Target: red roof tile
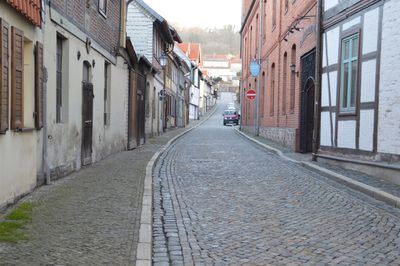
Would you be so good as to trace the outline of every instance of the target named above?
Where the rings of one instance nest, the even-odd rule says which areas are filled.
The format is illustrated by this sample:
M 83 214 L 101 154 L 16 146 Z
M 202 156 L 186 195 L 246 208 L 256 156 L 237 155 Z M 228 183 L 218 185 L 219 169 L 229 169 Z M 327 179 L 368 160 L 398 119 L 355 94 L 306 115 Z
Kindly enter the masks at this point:
M 20 13 L 26 17 L 32 24 L 36 26 L 41 27 L 41 0 L 5 0 Z

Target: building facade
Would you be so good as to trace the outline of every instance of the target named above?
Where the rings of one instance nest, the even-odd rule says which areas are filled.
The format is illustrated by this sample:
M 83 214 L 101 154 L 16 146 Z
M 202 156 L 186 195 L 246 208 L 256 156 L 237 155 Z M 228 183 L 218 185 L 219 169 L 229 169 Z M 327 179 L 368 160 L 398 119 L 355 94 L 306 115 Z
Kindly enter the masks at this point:
M 99 160 L 113 153 L 126 149 L 128 139 L 128 96 L 129 74 L 125 59 L 120 56 L 120 47 L 125 47 L 125 35 L 122 26 L 125 20 L 125 1 L 89 1 L 84 5 L 78 0 L 68 1 L 62 0 L 47 2 L 45 19 L 46 25 L 45 44 L 45 63 L 48 73 L 46 101 L 47 119 L 47 136 L 44 154 L 47 159 L 46 163 L 51 176 L 59 177 Z
M 174 29 L 169 26 L 168 22 L 149 6 L 141 0 L 135 0 L 128 5 L 127 22 L 127 35 L 132 38 L 133 45 L 137 53 L 139 58 L 145 57 L 157 71 L 157 73 L 146 76 L 149 83 L 147 94 L 150 100 L 148 101 L 153 104 L 150 109 L 151 115 L 151 120 L 146 122 L 146 135 L 151 136 L 165 131 L 167 127 L 167 116 L 166 109 L 168 105 L 166 96 L 164 93 L 166 90 L 166 83 L 168 67 L 166 63 L 165 67 L 161 65 L 161 59 L 162 55 L 167 55 L 172 53 L 175 41 L 180 41 L 179 37 Z
M 355 1 L 344 1 L 324 0 L 322 7 L 322 31 L 321 40 L 322 46 L 321 53 L 322 63 L 321 77 L 319 150 L 318 155 L 320 159 L 327 159 L 331 162 L 340 163 L 348 167 L 366 172 L 394 182 L 400 184 L 399 164 L 400 158 L 400 121 L 397 117 L 400 113 L 399 104 L 400 96 L 398 75 L 394 67 L 400 58 L 396 45 L 400 40 L 397 27 L 398 15 L 400 8 L 398 1 L 381 1 L 377 0 Z
M 241 35 L 242 39 L 241 49 L 242 67 L 241 101 L 242 111 L 242 129 L 256 134 L 279 143 L 296 151 L 311 152 L 313 135 L 314 105 L 315 48 L 316 44 L 316 0 L 297 1 L 257 0 L 251 1 L 243 0 L 243 9 Z M 254 101 L 248 100 L 245 95 L 248 89 L 253 89 L 257 91 L 257 96 Z M 254 77 L 250 72 L 250 66 L 254 60 L 261 70 Z
M 0 1 L 0 151 L 0 209 L 29 192 L 36 186 L 38 182 L 43 182 L 42 174 L 43 160 L 41 152 L 43 132 L 43 42 L 44 44 L 41 16 L 42 9 L 41 1 L 31 1 L 25 5 L 18 1 Z

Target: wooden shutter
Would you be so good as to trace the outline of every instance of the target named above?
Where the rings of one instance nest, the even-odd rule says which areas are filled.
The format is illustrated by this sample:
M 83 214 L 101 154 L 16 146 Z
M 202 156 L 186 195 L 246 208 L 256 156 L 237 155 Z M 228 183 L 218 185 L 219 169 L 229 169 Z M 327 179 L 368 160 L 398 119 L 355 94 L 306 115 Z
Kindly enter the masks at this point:
M 9 34 L 9 25 L 5 21 L 0 18 L 0 133 L 3 133 L 8 130 L 9 124 L 9 111 L 8 113 L 9 107 Z
M 35 54 L 35 125 L 36 129 L 41 129 L 43 126 L 43 71 L 43 44 L 42 44 L 38 42 L 36 43 Z
M 24 65 L 23 64 L 24 60 L 23 56 L 24 40 L 24 32 L 14 27 L 11 27 L 12 43 L 11 69 L 12 73 L 11 78 L 12 83 L 11 84 L 11 129 L 22 129 L 24 124 L 24 118 L 23 120 L 24 112 L 24 95 L 23 90 L 24 86 L 23 79 L 23 69 Z

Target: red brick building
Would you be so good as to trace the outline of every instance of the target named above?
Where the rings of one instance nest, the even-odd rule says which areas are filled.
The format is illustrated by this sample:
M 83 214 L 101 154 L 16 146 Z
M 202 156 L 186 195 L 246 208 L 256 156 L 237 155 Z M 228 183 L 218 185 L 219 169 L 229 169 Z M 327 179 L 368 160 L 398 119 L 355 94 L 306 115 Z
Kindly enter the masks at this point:
M 242 47 L 241 51 L 242 65 L 242 129 L 275 141 L 296 151 L 311 152 L 313 135 L 315 56 L 316 37 L 315 33 L 316 27 L 316 0 L 287 0 L 283 1 L 273 0 L 242 0 L 243 9 L 241 34 Z M 250 64 L 255 59 L 260 65 L 260 73 L 256 76 L 250 75 Z M 253 101 L 246 99 L 245 94 L 247 89 L 256 89 L 258 97 Z

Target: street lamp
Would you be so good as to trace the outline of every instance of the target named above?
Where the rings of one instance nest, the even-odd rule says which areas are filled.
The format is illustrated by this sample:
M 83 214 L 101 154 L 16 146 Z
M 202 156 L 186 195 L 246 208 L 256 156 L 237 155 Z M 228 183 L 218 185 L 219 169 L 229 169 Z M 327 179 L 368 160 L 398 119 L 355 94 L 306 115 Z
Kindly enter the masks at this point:
M 164 53 L 163 52 L 159 59 L 160 64 L 163 70 L 163 88 L 161 92 L 160 93 L 161 95 L 160 99 L 162 102 L 162 124 L 163 132 L 167 131 L 166 130 L 166 120 L 165 115 L 166 117 L 165 110 L 165 100 L 166 92 L 165 88 L 166 84 L 166 77 L 165 68 L 167 64 L 168 58 L 166 54 Z

